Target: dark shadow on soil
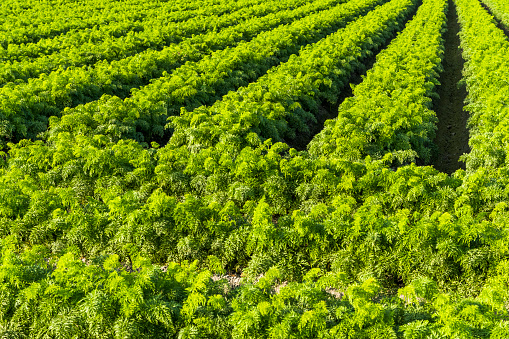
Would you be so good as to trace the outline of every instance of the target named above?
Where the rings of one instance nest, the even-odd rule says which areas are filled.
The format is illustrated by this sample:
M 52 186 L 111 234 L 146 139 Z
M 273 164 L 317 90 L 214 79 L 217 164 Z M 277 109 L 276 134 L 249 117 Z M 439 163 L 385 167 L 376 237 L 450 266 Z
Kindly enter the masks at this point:
M 509 27 L 507 27 L 493 14 L 488 6 L 482 2 L 481 3 L 482 7 L 494 18 L 494 21 L 498 28 L 502 30 L 506 35 L 509 39 Z
M 441 85 L 437 87 L 437 93 L 441 98 L 433 101 L 433 106 L 438 118 L 438 128 L 435 140 L 438 150 L 436 156 L 432 162 L 435 168 L 443 172 L 450 174 L 460 168 L 465 169 L 465 164 L 459 161 L 459 157 L 463 154 L 471 151 L 468 145 L 469 137 L 469 133 L 467 127 L 468 113 L 463 110 L 464 104 L 467 94 L 465 85 L 459 83 L 462 78 L 462 73 L 464 61 L 461 55 L 459 33 L 460 27 L 454 3 L 450 0 L 449 3 L 449 10 L 447 16 L 447 31 L 444 36 L 445 42 L 445 51 L 443 63 L 444 72 L 441 75 L 439 80 Z

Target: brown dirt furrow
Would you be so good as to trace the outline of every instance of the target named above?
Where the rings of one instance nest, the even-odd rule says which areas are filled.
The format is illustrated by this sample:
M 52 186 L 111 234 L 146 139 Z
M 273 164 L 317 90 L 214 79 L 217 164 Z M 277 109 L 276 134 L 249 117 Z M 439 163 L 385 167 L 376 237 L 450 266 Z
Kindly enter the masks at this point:
M 465 99 L 467 95 L 466 89 L 464 85 L 459 83 L 462 78 L 462 73 L 464 62 L 461 54 L 459 34 L 460 28 L 454 2 L 449 0 L 449 10 L 447 16 L 447 31 L 444 36 L 445 42 L 445 51 L 443 63 L 444 71 L 440 77 L 440 81 L 441 85 L 437 87 L 437 92 L 441 99 L 434 100 L 433 107 L 437 115 L 439 121 L 435 142 L 439 149 L 433 162 L 434 167 L 441 171 L 449 174 L 461 168 L 465 169 L 465 164 L 458 160 L 461 155 L 470 151 L 468 144 L 469 138 L 469 133 L 467 127 L 468 113 L 463 110 Z

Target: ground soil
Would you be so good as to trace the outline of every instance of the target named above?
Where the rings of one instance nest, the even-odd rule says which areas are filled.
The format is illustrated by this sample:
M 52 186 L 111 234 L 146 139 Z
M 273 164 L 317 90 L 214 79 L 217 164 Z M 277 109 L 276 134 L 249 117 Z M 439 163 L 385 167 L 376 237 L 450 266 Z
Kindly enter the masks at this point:
M 461 54 L 460 45 L 460 40 L 458 35 L 460 28 L 455 6 L 453 2 L 449 0 L 449 10 L 447 16 L 447 31 L 444 36 L 445 42 L 445 53 L 443 63 L 444 71 L 441 75 L 439 80 L 441 85 L 437 87 L 437 92 L 441 99 L 434 100 L 433 108 L 437 115 L 439 121 L 435 140 L 438 150 L 433 162 L 434 167 L 439 170 L 446 173 L 452 173 L 458 169 L 465 168 L 465 163 L 458 161 L 461 155 L 470 151 L 468 144 L 469 134 L 467 127 L 468 113 L 463 111 L 464 103 L 467 93 L 464 85 L 458 85 L 461 79 L 464 62 Z

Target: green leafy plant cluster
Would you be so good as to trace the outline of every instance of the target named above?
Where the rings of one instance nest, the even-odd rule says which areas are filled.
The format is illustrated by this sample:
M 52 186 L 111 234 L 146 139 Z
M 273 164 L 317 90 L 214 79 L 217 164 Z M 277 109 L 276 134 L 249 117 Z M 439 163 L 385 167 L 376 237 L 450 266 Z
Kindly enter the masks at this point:
M 340 106 L 337 118 L 329 121 L 321 132 L 313 139 L 308 148 L 311 154 L 316 157 L 323 156 L 354 160 L 362 159 L 368 155 L 375 158 L 381 158 L 387 153 L 391 152 L 399 157 L 400 163 L 407 161 L 415 162 L 417 157 L 428 164 L 432 154 L 432 147 L 437 121 L 436 115 L 431 106 L 435 86 L 440 84 L 438 78 L 442 68 L 441 64 L 444 48 L 442 34 L 446 26 L 447 2 L 441 1 L 424 3 L 418 10 L 430 13 L 426 15 L 416 15 L 401 34 L 383 51 L 377 56 L 375 64 L 360 84 L 353 89 L 353 96 L 346 99 Z
M 128 3 L 127 7 L 113 6 L 106 11 L 102 12 L 96 11 L 91 8 L 88 9 L 95 18 L 95 25 L 86 25 L 82 27 L 75 27 L 64 32 L 60 32 L 55 36 L 35 38 L 36 34 L 30 35 L 35 42 L 19 43 L 9 42 L 5 41 L 4 46 L 0 50 L 2 60 L 7 61 L 18 61 L 27 60 L 51 54 L 60 50 L 64 47 L 72 47 L 73 38 L 77 44 L 100 42 L 108 38 L 125 36 L 130 30 L 138 31 L 143 30 L 143 22 L 147 16 L 152 16 L 157 17 L 158 13 L 166 16 L 166 22 L 177 22 L 184 21 L 199 13 L 199 9 L 191 10 L 175 11 L 174 6 L 168 4 L 158 7 L 153 4 L 147 3 L 146 7 L 135 10 L 131 6 L 137 6 L 137 4 Z M 118 15 L 121 10 L 125 12 L 123 16 Z M 83 23 L 83 21 L 77 19 L 74 21 Z M 56 12 L 52 14 L 56 17 Z M 102 13 L 102 17 L 97 15 Z M 39 28 L 43 25 L 39 23 Z
M 2 143 L 6 140 L 18 141 L 23 138 L 33 139 L 47 128 L 47 117 L 52 116 L 60 116 L 63 109 L 95 100 L 106 94 L 127 97 L 131 89 L 148 83 L 150 79 L 159 77 L 189 61 L 197 61 L 216 50 L 236 45 L 244 40 L 248 40 L 262 32 L 329 7 L 341 1 L 335 0 L 322 0 L 296 8 L 270 14 L 264 17 L 256 17 L 249 19 L 218 32 L 214 31 L 194 36 L 180 43 L 171 45 L 160 51 L 150 49 L 136 55 L 112 62 L 97 62 L 91 70 L 87 67 L 62 69 L 46 74 L 22 84 L 9 83 L 0 89 L 0 134 Z
M 206 13 L 208 8 L 222 5 L 222 1 L 212 0 L 204 0 L 200 2 L 178 0 L 170 2 L 166 1 L 161 2 L 133 1 L 119 3 L 115 2 L 106 3 L 98 1 L 75 2 L 71 1 L 59 1 L 42 3 L 36 0 L 7 0 L 3 2 L 0 33 L 0 50 L 4 51 L 13 45 L 16 50 L 18 44 L 22 47 L 31 44 L 36 44 L 39 40 L 57 38 L 68 33 L 73 34 L 80 30 L 92 29 L 96 26 L 114 24 L 124 20 L 130 20 L 133 24 L 146 18 L 145 13 L 155 8 L 160 8 L 161 12 L 166 8 L 170 11 L 166 13 L 170 19 L 174 13 L 180 12 L 179 18 L 173 18 L 177 21 L 186 20 L 192 16 Z M 250 3 L 258 3 L 258 0 L 254 0 Z
M 162 269 L 141 258 L 136 258 L 128 269 L 121 266 L 116 255 L 100 257 L 86 263 L 70 253 L 62 256 L 55 262 L 48 262 L 44 248 L 34 248 L 19 255 L 14 252 L 15 242 L 8 238 L 2 240 L 2 253 L 0 269 L 0 298 L 2 302 L 0 329 L 1 335 L 13 338 L 29 337 L 54 338 L 169 338 L 196 323 L 202 336 L 224 332 L 229 306 L 223 296 L 225 287 L 223 282 L 214 283 L 210 280 L 211 274 L 208 270 L 198 270 L 195 264 L 171 264 Z
M 464 157 L 468 168 L 472 170 L 484 167 L 497 169 L 508 165 L 507 153 L 509 149 L 507 137 L 508 130 L 507 123 L 509 115 L 509 85 L 507 81 L 509 74 L 509 61 L 506 56 L 509 51 L 509 42 L 503 31 L 498 28 L 492 18 L 481 5 L 478 1 L 457 1 L 459 19 L 463 29 L 460 34 L 463 54 L 466 61 L 465 77 L 468 93 L 466 109 L 469 113 L 470 144 L 471 152 Z
M 200 269 L 196 263 L 171 264 L 161 268 L 140 257 L 136 258 L 129 267 L 122 267 L 116 255 L 104 256 L 84 261 L 69 253 L 54 261 L 46 259 L 48 254 L 45 248 L 35 247 L 18 255 L 16 238 L 8 237 L 1 241 L 0 274 L 0 298 L 2 305 L 0 312 L 0 335 L 11 338 L 197 338 L 467 338 L 480 337 L 503 338 L 509 335 L 508 322 L 504 307 L 498 300 L 507 296 L 507 285 L 509 281 L 507 261 L 499 267 L 499 274 L 487 283 L 478 299 L 456 298 L 439 292 L 433 280 L 421 277 L 399 290 L 397 296 L 375 301 L 381 290 L 379 284 L 372 278 L 354 284 L 341 272 L 333 271 L 325 273 L 319 269 L 308 270 L 301 283 L 281 281 L 281 272 L 274 266 L 255 281 L 248 282 L 233 290 L 223 280 L 211 279 L 216 261 L 214 257 L 208 257 L 210 269 Z
M 169 126 L 175 129 L 170 143 L 177 146 L 200 147 L 212 146 L 225 136 L 246 139 L 247 134 L 254 133 L 265 139 L 270 138 L 274 141 L 291 141 L 296 139 L 298 134 L 309 134 L 308 125 L 316 120 L 322 102 L 335 103 L 339 91 L 355 71 L 362 68 L 362 61 L 380 46 L 391 38 L 393 33 L 401 28 L 405 20 L 415 8 L 415 1 L 392 1 L 382 5 L 338 31 L 315 44 L 306 47 L 288 61 L 271 70 L 257 81 L 227 95 L 210 107 L 201 107 L 191 112 L 183 112 L 178 116 L 172 117 Z
M 12 58 L 10 52 L 8 57 L 3 59 L 0 68 L 0 84 L 3 85 L 8 82 L 20 80 L 26 81 L 30 78 L 38 77 L 41 73 L 47 73 L 60 68 L 78 67 L 92 65 L 100 61 L 109 61 L 122 59 L 131 56 L 148 49 L 155 50 L 160 50 L 169 45 L 179 43 L 194 35 L 203 34 L 234 25 L 246 19 L 262 16 L 295 6 L 300 6 L 308 1 L 290 2 L 265 3 L 249 6 L 254 0 L 239 1 L 211 7 L 206 15 L 184 12 L 189 20 L 173 22 L 172 17 L 182 17 L 182 12 L 169 12 L 173 15 L 168 17 L 166 8 L 160 6 L 146 14 L 146 18 L 133 27 L 129 27 L 130 20 L 127 27 L 117 27 L 117 25 L 106 25 L 90 32 L 82 31 L 50 39 L 45 43 L 44 48 L 53 52 L 42 56 L 30 55 L 19 61 Z M 125 32 L 120 36 L 110 35 L 108 30 Z M 24 47 L 34 50 L 34 47 L 29 44 Z M 8 51 L 12 50 L 10 44 Z
M 509 5 L 507 2 L 499 0 L 483 0 L 483 3 L 486 4 L 495 17 L 508 29 L 509 29 Z
M 164 128 L 168 116 L 177 116 L 183 108 L 191 110 L 204 104 L 215 102 L 230 91 L 257 79 L 273 66 L 287 60 L 292 54 L 297 53 L 302 46 L 319 40 L 383 1 L 377 0 L 360 0 L 337 6 L 329 10 L 307 15 L 305 18 L 260 34 L 250 42 L 242 42 L 235 47 L 217 51 L 194 63 L 189 62 L 163 77 L 153 80 L 151 84 L 133 91 L 133 95 L 123 101 L 116 97 L 104 97 L 100 100 L 64 112 L 61 121 L 52 121 L 49 133 L 54 131 L 87 134 L 103 134 L 114 140 L 129 138 L 140 141 L 159 141 L 164 135 Z M 84 118 L 80 119 L 91 124 L 74 125 L 77 113 Z
M 164 106 L 152 108 L 153 103 L 173 99 L 175 90 L 156 92 L 168 85 L 161 79 L 135 92 L 129 101 L 107 97 L 88 105 L 66 110 L 61 118 L 50 117 L 50 129 L 37 140 L 21 140 L 0 154 L 0 335 L 5 337 L 120 338 L 505 338 L 509 336 L 509 232 L 509 174 L 506 167 L 472 166 L 448 176 L 430 167 L 396 164 L 432 152 L 431 140 L 435 122 L 429 102 L 440 71 L 447 0 L 399 0 L 384 2 L 354 0 L 311 17 L 324 24 L 332 19 L 326 15 L 348 7 L 353 18 L 369 8 L 370 12 L 288 58 L 256 81 L 229 94 L 209 107 L 203 106 L 170 119 L 170 140 L 162 146 L 150 138 L 162 130 L 153 122 L 165 115 Z M 348 118 L 357 135 L 370 135 L 363 130 L 378 127 L 382 134 L 354 145 L 332 144 L 339 148 L 359 146 L 356 154 L 317 147 L 325 132 L 312 141 L 309 151 L 298 151 L 288 145 L 302 137 L 325 104 L 334 102 L 351 74 L 363 67 L 363 60 L 402 30 L 378 57 L 374 67 L 340 108 L 340 117 Z M 482 42 L 489 30 L 479 30 L 488 13 L 476 10 L 473 0 L 456 0 L 462 22 L 462 43 L 468 43 L 470 65 L 484 64 L 495 51 Z M 189 71 L 197 97 L 202 84 L 218 75 L 209 67 L 200 75 L 195 65 L 206 65 L 210 57 L 181 67 Z M 368 88 L 376 94 L 392 96 L 379 115 L 366 94 Z M 316 30 L 312 21 L 297 22 L 280 29 Z M 470 68 L 471 83 L 490 73 L 481 68 Z M 118 109 L 135 98 L 144 98 L 135 109 Z M 240 286 L 227 283 L 234 273 L 241 273 Z M 235 57 L 235 47 L 213 55 Z M 331 122 L 335 133 L 347 126 Z M 405 20 L 419 7 L 414 17 L 403 28 Z M 256 46 L 256 38 L 240 46 Z M 253 56 L 251 67 L 262 64 Z M 225 64 L 234 65 L 236 61 L 224 59 Z

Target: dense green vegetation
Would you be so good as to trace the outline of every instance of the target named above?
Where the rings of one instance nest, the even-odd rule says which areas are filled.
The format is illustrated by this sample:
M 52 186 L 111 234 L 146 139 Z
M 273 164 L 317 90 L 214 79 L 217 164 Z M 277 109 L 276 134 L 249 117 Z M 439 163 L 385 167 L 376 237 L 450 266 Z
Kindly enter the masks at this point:
M 84 2 L 50 1 L 54 7 L 34 1 L 8 0 L 0 5 L 0 56 L 6 76 L 0 92 L 0 337 L 12 338 L 509 338 L 509 174 L 506 162 L 509 103 L 509 40 L 478 0 L 453 0 L 461 26 L 461 51 L 464 57 L 471 152 L 463 156 L 467 168 L 448 175 L 431 167 L 438 120 L 433 110 L 445 46 L 443 36 L 452 2 L 445 0 L 183 1 Z M 507 10 L 502 1 L 483 0 L 498 17 Z M 361 82 L 348 92 L 351 80 L 366 70 Z M 48 13 L 59 13 L 68 20 L 46 21 Z M 315 136 L 324 115 L 334 115 Z M 88 21 L 79 19 L 87 11 L 93 13 Z M 30 25 L 15 21 L 23 15 Z M 241 283 L 230 282 L 238 273 Z
M 288 2 L 264 3 L 256 6 L 246 7 L 251 1 L 239 1 L 231 4 L 212 7 L 207 16 L 199 15 L 193 16 L 186 21 L 168 22 L 171 18 L 164 13 L 160 13 L 158 8 L 157 14 L 140 22 L 136 27 L 123 27 L 120 32 L 126 32 L 119 37 L 104 30 L 118 32 L 119 28 L 115 25 L 102 26 L 98 29 L 91 32 L 80 31 L 76 33 L 63 35 L 62 39 L 54 38 L 44 44 L 42 48 L 54 52 L 45 56 L 40 56 L 32 62 L 32 58 L 38 56 L 34 44 L 19 45 L 16 52 L 14 45 L 9 45 L 4 62 L 0 71 L 0 84 L 18 79 L 26 80 L 51 71 L 61 68 L 65 69 L 74 66 L 94 65 L 97 61 L 109 61 L 122 59 L 131 56 L 148 49 L 155 50 L 160 50 L 170 44 L 180 43 L 184 38 L 206 33 L 234 25 L 247 18 L 255 18 L 283 10 L 296 5 L 296 1 Z M 29 55 L 19 62 L 15 56 L 24 53 Z M 177 12 L 172 16 L 180 18 L 182 13 Z M 42 44 L 40 39 L 36 46 Z M 188 15 L 189 11 L 183 11 Z M 242 31 L 236 31 L 239 35 Z
M 214 31 L 204 34 L 197 35 L 180 43 L 170 45 L 160 51 L 149 49 L 134 56 L 111 62 L 99 61 L 92 69 L 85 67 L 62 69 L 21 84 L 10 83 L 0 89 L 0 105 L 5 119 L 2 124 L 5 128 L 0 129 L 5 138 L 16 141 L 24 137 L 33 138 L 47 128 L 47 117 L 61 114 L 61 110 L 98 99 L 106 94 L 125 97 L 135 88 L 148 83 L 155 77 L 160 77 L 189 61 L 198 61 L 213 51 L 242 43 L 263 31 L 268 30 L 306 15 L 312 11 L 326 8 L 338 2 L 337 0 L 330 0 L 323 3 L 311 3 L 297 9 L 277 12 L 262 18 L 252 18 L 218 32 Z
M 506 2 L 501 0 L 483 0 L 482 2 L 484 3 L 493 14 L 497 20 L 499 20 L 502 24 L 504 29 L 509 30 L 509 3 Z

